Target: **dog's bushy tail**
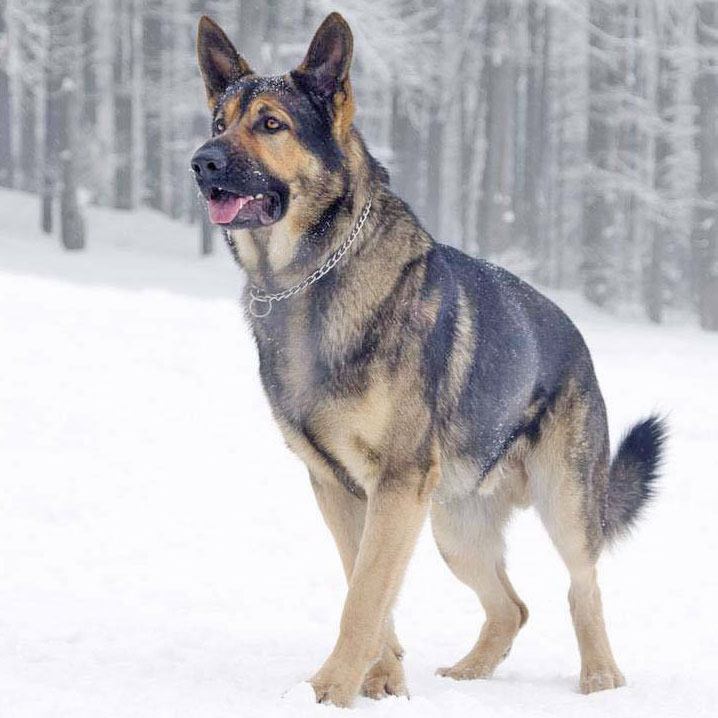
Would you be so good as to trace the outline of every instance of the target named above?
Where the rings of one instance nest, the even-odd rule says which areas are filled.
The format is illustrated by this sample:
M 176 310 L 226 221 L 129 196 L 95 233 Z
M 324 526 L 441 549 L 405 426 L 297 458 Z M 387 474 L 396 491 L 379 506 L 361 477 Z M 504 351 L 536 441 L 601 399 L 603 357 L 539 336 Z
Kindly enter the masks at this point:
M 612 541 L 628 533 L 635 523 L 642 509 L 655 493 L 655 482 L 662 462 L 665 442 L 667 435 L 667 425 L 665 419 L 657 416 L 652 416 L 637 424 L 624 436 L 611 463 L 603 524 L 603 532 L 606 539 Z

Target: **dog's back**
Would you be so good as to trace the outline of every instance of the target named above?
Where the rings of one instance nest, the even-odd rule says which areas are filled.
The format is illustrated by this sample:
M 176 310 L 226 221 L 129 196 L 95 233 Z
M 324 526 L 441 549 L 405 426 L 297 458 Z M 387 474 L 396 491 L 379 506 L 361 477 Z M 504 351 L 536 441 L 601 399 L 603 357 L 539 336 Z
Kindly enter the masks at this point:
M 427 390 L 433 403 L 444 410 L 445 416 L 438 417 L 446 435 L 445 450 L 475 457 L 479 477 L 483 477 L 515 441 L 523 437 L 534 443 L 538 438 L 541 422 L 572 379 L 585 396 L 595 394 L 595 401 L 600 400 L 589 353 L 579 332 L 565 314 L 551 301 L 508 271 L 482 260 L 474 259 L 451 247 L 436 244 L 429 257 L 425 293 L 439 292 L 441 299 L 436 325 L 427 338 L 426 349 Z M 462 386 L 456 402 L 440 398 L 458 372 L 462 373 Z M 451 442 L 452 429 L 458 421 L 462 424 L 463 435 L 460 441 Z

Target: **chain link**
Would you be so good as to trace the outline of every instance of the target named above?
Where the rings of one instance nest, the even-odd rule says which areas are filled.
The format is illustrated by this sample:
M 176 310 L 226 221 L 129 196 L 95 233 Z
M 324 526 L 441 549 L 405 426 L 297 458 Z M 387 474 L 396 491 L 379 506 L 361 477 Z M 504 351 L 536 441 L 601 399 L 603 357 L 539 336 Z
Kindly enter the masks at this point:
M 370 193 L 362 212 L 352 230 L 342 244 L 327 260 L 324 264 L 300 282 L 278 293 L 266 293 L 254 284 L 250 289 L 249 312 L 258 319 L 268 316 L 272 308 L 272 302 L 278 302 L 289 298 L 305 290 L 331 271 L 342 258 L 353 244 L 362 228 L 369 214 L 374 196 Z M 227 243 L 228 243 L 236 261 L 239 260 L 234 240 L 228 231 L 225 231 Z M 266 312 L 257 311 L 257 305 L 266 305 Z

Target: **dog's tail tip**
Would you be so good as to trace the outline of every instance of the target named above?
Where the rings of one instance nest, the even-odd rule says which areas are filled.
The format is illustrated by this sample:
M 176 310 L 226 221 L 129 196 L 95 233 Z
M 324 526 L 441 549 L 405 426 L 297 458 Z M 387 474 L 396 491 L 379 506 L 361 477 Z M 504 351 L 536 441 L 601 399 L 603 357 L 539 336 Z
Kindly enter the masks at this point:
M 604 536 L 608 541 L 612 541 L 629 533 L 647 502 L 652 498 L 656 490 L 656 483 L 663 461 L 665 445 L 668 434 L 668 427 L 665 417 L 653 415 L 633 426 L 622 439 L 610 467 L 607 495 L 602 527 Z

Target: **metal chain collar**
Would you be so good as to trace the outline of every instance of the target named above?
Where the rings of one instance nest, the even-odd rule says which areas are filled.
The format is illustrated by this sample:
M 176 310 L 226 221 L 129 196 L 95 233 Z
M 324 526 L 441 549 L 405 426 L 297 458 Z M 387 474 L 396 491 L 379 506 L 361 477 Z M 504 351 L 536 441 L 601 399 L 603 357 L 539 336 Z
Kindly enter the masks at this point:
M 368 216 L 371 208 L 373 197 L 371 193 L 359 217 L 350 233 L 339 248 L 331 255 L 323 265 L 300 282 L 278 293 L 267 293 L 255 285 L 250 288 L 249 312 L 256 318 L 264 318 L 270 314 L 272 307 L 272 302 L 278 302 L 289 298 L 305 290 L 331 271 L 347 252 L 356 239 Z M 237 261 L 238 259 L 235 242 L 228 231 L 225 231 L 226 239 Z M 266 304 L 265 311 L 257 309 Z

